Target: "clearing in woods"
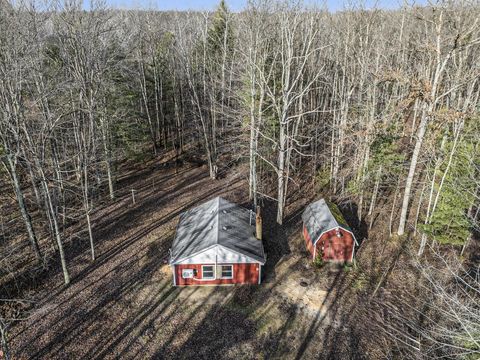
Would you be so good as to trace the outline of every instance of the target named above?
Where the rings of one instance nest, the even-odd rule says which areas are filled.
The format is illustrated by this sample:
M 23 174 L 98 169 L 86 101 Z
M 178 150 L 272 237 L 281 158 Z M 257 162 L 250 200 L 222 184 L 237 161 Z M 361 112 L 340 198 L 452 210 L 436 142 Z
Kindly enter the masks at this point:
M 174 288 L 169 267 L 166 262 L 180 213 L 215 196 L 222 196 L 248 207 L 244 169 L 238 168 L 219 180 L 212 181 L 204 167 L 186 163 L 177 169 L 152 160 L 142 169 L 134 169 L 117 184 L 124 196 L 97 210 L 93 217 L 98 259 L 90 263 L 88 250 L 80 251 L 68 260 L 73 280 L 69 287 L 63 287 L 61 271 L 42 286 L 35 299 L 35 306 L 29 318 L 14 327 L 11 334 L 11 347 L 15 358 L 103 358 L 107 357 L 207 358 L 310 358 L 327 357 L 346 350 L 330 343 L 324 338 L 325 329 L 340 328 L 340 312 L 331 310 L 348 288 L 343 271 L 333 268 L 315 269 L 308 259 L 301 236 L 301 212 L 303 204 L 294 204 L 283 226 L 276 225 L 274 204 L 264 204 L 264 242 L 268 257 L 262 286 L 207 287 Z M 132 201 L 130 189 L 135 189 L 135 205 Z

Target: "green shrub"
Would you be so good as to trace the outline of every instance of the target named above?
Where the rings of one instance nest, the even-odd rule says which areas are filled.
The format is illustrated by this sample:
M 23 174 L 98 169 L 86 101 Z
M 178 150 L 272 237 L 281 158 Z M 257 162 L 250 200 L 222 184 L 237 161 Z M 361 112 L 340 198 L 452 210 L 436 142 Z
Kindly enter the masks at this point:
M 319 251 L 314 259 L 314 265 L 318 268 L 319 268 L 323 267 L 325 263 L 323 259 L 323 252 L 321 251 Z
M 353 270 L 353 263 L 347 262 L 343 264 L 343 270 L 346 272 L 351 272 L 349 271 Z

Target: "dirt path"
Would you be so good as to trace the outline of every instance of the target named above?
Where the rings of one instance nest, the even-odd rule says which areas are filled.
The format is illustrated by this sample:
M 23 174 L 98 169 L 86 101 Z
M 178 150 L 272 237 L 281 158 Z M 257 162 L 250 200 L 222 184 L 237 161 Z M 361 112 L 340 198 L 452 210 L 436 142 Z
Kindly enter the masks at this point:
M 273 282 L 269 282 L 268 275 L 264 284 L 266 288 L 269 288 L 276 293 L 276 295 L 296 305 L 306 311 L 316 315 L 319 311 L 327 323 L 327 310 L 329 306 L 329 292 L 319 285 L 318 274 L 310 264 L 307 264 L 308 267 L 295 270 L 295 264 L 304 263 L 303 254 L 297 254 L 284 257 L 276 266 L 276 271 L 282 273 L 289 275 L 277 281 Z

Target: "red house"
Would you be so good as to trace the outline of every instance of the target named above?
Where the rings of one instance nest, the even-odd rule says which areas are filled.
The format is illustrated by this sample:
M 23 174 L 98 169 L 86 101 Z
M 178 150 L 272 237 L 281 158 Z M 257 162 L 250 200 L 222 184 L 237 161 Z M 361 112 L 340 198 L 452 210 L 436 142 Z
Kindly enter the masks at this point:
M 302 215 L 303 225 L 303 233 L 307 248 L 312 255 L 313 261 L 319 254 L 325 261 L 344 262 L 349 262 L 353 261 L 354 251 L 354 247 L 357 243 L 352 231 L 346 222 L 337 206 L 322 199 L 307 206 Z
M 261 238 L 261 218 L 257 217 L 257 222 L 260 226 L 256 228 L 256 214 L 222 198 L 218 197 L 205 203 L 182 214 L 177 229 L 170 253 L 170 265 L 173 271 L 173 286 L 200 285 L 256 284 L 261 284 L 261 269 L 265 262 L 265 255 Z

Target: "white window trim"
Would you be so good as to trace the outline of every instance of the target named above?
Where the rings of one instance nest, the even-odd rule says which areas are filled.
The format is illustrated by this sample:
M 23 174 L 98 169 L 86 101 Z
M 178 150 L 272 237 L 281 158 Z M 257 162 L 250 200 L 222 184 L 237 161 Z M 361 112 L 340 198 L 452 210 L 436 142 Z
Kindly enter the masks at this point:
M 222 276 L 222 272 L 223 270 L 221 267 L 220 274 L 220 278 L 223 279 L 233 279 L 234 277 L 234 269 L 233 264 L 222 264 L 220 265 L 219 266 L 219 267 L 228 266 L 231 268 L 231 275 L 230 277 L 226 277 Z
M 213 263 L 212 265 L 202 265 L 202 280 L 216 280 L 216 267 Z M 212 267 L 213 269 L 213 277 L 204 278 L 204 267 Z

